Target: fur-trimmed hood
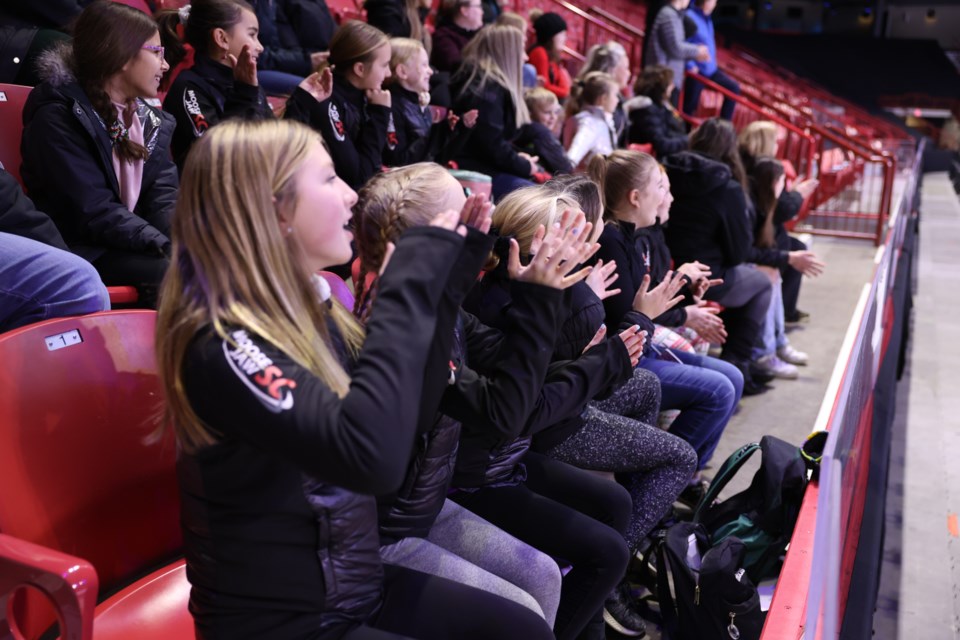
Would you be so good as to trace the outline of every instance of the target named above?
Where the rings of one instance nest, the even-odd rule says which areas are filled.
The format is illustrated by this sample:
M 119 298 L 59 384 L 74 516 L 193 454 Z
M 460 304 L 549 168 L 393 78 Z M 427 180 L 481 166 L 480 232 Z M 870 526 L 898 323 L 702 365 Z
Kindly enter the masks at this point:
M 37 72 L 42 81 L 49 83 L 51 86 L 59 88 L 65 85 L 77 82 L 74 66 L 72 42 L 63 41 L 41 54 L 36 61 Z

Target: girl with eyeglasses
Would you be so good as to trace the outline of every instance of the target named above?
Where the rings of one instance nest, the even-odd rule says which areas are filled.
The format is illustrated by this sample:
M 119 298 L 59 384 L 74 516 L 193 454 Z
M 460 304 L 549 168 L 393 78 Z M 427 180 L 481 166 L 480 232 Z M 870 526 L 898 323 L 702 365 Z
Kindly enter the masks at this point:
M 169 224 L 178 186 L 176 167 L 170 159 L 170 148 L 174 119 L 142 100 L 156 97 L 162 75 L 168 70 L 156 23 L 146 14 L 121 4 L 98 0 L 83 10 L 74 27 L 74 39 L 42 57 L 39 65 L 44 82 L 32 90 L 24 109 L 22 177 L 37 207 L 51 216 L 72 251 L 93 263 L 105 284 L 136 286 L 142 306 L 154 306 L 157 288 L 167 267 L 170 249 Z

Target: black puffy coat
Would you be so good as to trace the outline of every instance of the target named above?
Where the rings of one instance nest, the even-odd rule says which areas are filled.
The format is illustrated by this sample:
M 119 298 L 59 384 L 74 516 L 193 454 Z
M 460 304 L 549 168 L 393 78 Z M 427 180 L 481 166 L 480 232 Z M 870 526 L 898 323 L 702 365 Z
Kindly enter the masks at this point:
M 134 212 L 122 203 L 118 179 L 112 164 L 112 144 L 106 127 L 70 71 L 67 62 L 68 50 L 58 49 L 42 57 L 45 81 L 30 93 L 23 112 L 24 128 L 21 148 L 23 159 L 21 174 L 29 194 L 37 208 L 51 216 L 71 251 L 92 262 L 110 248 L 151 255 L 161 255 L 170 249 L 169 226 L 179 184 L 177 171 L 169 152 L 174 128 L 173 117 L 140 101 L 137 114 L 143 124 L 145 146 L 149 154 L 143 168 L 141 192 Z
M 288 49 L 301 48 L 310 52 L 328 50 L 330 41 L 337 27 L 336 23 L 325 1 L 321 0 L 277 0 L 277 30 L 281 46 Z
M 69 251 L 59 232 L 49 216 L 37 210 L 30 199 L 26 197 L 17 181 L 6 171 L 0 168 L 0 232 L 7 233 L 31 239 L 67 251 Z
M 280 24 L 287 22 L 283 9 L 276 0 L 252 0 L 259 25 L 259 31 L 258 38 L 264 48 L 257 60 L 257 69 L 262 70 L 274 70 L 305 77 L 312 72 L 310 53 L 301 46 L 289 44 L 282 39 L 280 33 Z
M 713 278 L 723 278 L 726 270 L 746 261 L 752 246 L 752 232 L 747 200 L 741 185 L 733 179 L 731 171 L 727 166 L 698 153 L 686 151 L 667 156 L 662 162 L 667 171 L 675 200 L 671 206 L 669 222 L 665 229 L 666 239 L 675 263 L 681 264 L 698 260 L 710 267 Z

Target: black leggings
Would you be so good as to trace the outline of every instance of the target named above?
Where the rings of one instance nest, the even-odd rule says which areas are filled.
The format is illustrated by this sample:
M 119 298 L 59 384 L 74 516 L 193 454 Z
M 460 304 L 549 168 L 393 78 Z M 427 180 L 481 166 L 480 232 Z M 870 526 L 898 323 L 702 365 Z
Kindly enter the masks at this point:
M 573 565 L 562 581 L 561 597 L 554 630 L 558 640 L 575 639 L 600 610 L 605 599 L 623 577 L 629 556 L 624 536 L 631 514 L 631 496 L 620 485 L 530 451 L 525 460 L 528 476 L 527 483 L 515 486 L 489 487 L 472 492 L 458 491 L 451 498 L 469 510 L 537 549 Z
M 786 265 L 780 269 L 782 281 L 782 289 L 784 312 L 788 321 L 797 314 L 797 307 L 802 279 L 802 274 L 791 266 Z M 788 239 L 788 246 L 783 250 L 792 251 L 798 251 L 806 250 L 807 246 L 801 241 L 791 236 Z
M 106 286 L 134 286 L 138 293 L 137 307 L 156 308 L 159 287 L 170 262 L 163 256 L 142 254 L 121 250 L 111 249 L 92 262 Z
M 445 640 L 454 638 L 467 640 L 510 639 L 538 639 L 549 640 L 554 637 L 549 626 L 542 617 L 523 606 L 481 590 L 442 578 L 397 566 L 385 565 L 384 598 L 379 611 L 368 624 L 351 630 L 341 637 L 345 640 L 398 640 L 404 638 L 414 638 L 418 640 Z

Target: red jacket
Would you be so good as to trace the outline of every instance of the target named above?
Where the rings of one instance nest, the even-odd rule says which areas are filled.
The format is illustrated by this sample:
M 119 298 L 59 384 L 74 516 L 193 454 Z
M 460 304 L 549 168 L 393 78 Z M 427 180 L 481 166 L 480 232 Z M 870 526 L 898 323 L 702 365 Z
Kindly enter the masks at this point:
M 538 77 L 543 78 L 543 86 L 555 94 L 561 100 L 567 98 L 570 92 L 571 80 L 568 72 L 560 63 L 550 60 L 546 49 L 542 46 L 537 46 L 529 52 L 529 63 L 535 67 Z

